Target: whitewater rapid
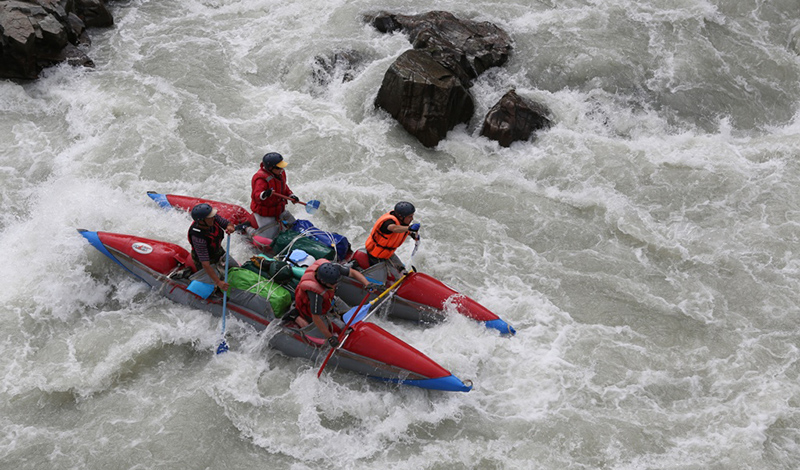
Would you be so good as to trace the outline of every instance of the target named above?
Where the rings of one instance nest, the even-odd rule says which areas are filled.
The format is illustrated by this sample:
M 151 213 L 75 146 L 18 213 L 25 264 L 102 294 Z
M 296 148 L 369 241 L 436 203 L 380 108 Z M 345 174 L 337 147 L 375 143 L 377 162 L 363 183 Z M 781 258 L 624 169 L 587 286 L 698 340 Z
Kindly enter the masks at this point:
M 115 27 L 90 31 L 95 69 L 50 68 L 34 83 L 0 82 L 0 242 L 5 260 L 0 267 L 0 469 L 219 468 L 733 469 L 796 468 L 800 462 L 798 281 L 800 266 L 794 254 L 800 237 L 800 120 L 800 59 L 790 45 L 798 24 L 796 3 L 670 0 L 420 2 L 269 0 L 112 1 Z M 249 206 L 249 179 L 266 151 L 282 152 L 293 192 L 324 204 L 312 221 L 361 247 L 373 220 L 400 199 L 415 202 L 423 240 L 413 264 L 490 308 L 518 330 L 508 339 L 459 316 L 433 327 L 374 320 L 476 387 L 470 393 L 446 394 L 374 382 L 339 370 L 316 378 L 317 365 L 270 350 L 265 336 L 236 321 L 228 324 L 230 352 L 220 358 L 212 354 L 220 320 L 159 297 L 86 244 L 75 229 L 120 231 L 187 245 L 188 216 L 162 210 L 147 197 L 146 191 L 192 195 Z M 426 149 L 372 103 L 387 67 L 410 45 L 402 34 L 382 35 L 362 22 L 363 15 L 380 10 L 420 13 L 436 8 L 503 27 L 515 42 L 511 61 L 474 81 L 475 119 L 454 129 L 435 149 Z M 505 149 L 479 135 L 481 117 L 509 88 L 550 108 L 554 127 Z M 348 82 L 339 69 L 325 85 L 313 80 L 315 57 L 355 49 L 365 58 Z M 231 252 L 241 261 L 254 253 L 243 241 L 234 239 Z M 398 254 L 408 260 L 411 244 Z

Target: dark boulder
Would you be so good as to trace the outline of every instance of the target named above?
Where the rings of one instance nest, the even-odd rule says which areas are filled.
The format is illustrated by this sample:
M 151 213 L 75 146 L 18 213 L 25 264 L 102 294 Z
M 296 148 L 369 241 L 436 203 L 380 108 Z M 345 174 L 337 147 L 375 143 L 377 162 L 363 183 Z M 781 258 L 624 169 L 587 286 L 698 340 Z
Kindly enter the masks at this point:
M 7 0 L 0 2 L 0 78 L 35 79 L 43 68 L 64 61 L 74 65 L 94 66 L 92 62 L 78 46 L 89 44 L 89 39 L 85 32 L 87 17 L 94 26 L 107 26 L 114 23 L 102 0 Z
M 551 127 L 551 122 L 547 117 L 550 113 L 546 107 L 540 104 L 522 99 L 513 89 L 503 96 L 500 100 L 487 114 L 480 134 L 497 141 L 504 147 L 509 147 L 512 142 L 528 140 L 535 131 Z
M 83 21 L 86 27 L 111 27 L 114 23 L 113 18 L 106 6 L 104 0 L 74 0 L 75 12 L 79 18 Z
M 399 15 L 387 13 L 380 13 L 367 19 L 377 30 L 388 33 L 401 31 L 407 35 L 414 49 L 401 55 L 386 73 L 375 104 L 386 110 L 425 145 L 429 147 L 437 145 L 456 124 L 469 122 L 474 111 L 474 102 L 468 90 L 472 81 L 489 68 L 502 65 L 508 60 L 512 47 L 510 37 L 500 28 L 490 23 L 458 19 L 450 13 L 442 11 L 434 11 L 419 15 Z
M 456 124 L 469 122 L 474 110 L 474 103 L 471 95 L 451 71 L 445 68 L 428 53 L 417 50 L 409 50 L 402 54 L 390 67 L 386 73 L 376 99 L 376 105 L 386 110 L 411 134 L 427 147 L 435 147 L 446 135 Z
M 443 11 L 432 11 L 418 15 L 398 15 L 382 12 L 371 18 L 370 22 L 378 31 L 389 32 L 401 31 L 406 34 L 414 48 L 428 51 L 447 68 L 460 76 L 465 86 L 469 87 L 469 81 L 476 78 L 489 68 L 503 65 L 508 61 L 512 48 L 510 36 L 502 29 L 491 23 L 459 19 L 449 12 Z

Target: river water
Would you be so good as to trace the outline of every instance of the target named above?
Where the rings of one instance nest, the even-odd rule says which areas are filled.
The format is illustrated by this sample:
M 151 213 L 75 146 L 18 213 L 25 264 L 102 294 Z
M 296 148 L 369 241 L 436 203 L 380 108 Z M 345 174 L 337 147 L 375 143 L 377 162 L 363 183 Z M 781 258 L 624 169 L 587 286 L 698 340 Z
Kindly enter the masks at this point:
M 94 70 L 56 66 L 31 83 L 0 82 L 0 241 L 5 257 L 0 270 L 0 467 L 4 469 L 370 469 L 794 469 L 800 465 L 800 260 L 800 113 L 800 70 L 798 0 L 599 0 L 353 1 L 267 0 L 112 1 L 114 28 L 91 31 Z M 87 245 L 75 228 L 131 233 L 186 244 L 187 215 L 161 211 L 145 191 L 194 195 L 248 206 L 249 179 L 267 150 L 285 155 L 290 185 L 301 198 L 323 201 L 313 223 L 340 232 L 360 247 L 373 220 L 400 199 L 415 202 L 423 239 L 414 264 L 477 300 L 513 325 L 519 334 L 509 339 L 459 316 L 431 328 L 375 318 L 376 322 L 475 386 L 470 393 L 443 393 L 379 383 L 337 370 L 316 378 L 317 365 L 272 351 L 265 336 L 236 321 L 228 322 L 230 353 L 213 355 L 220 320 L 161 298 Z M 373 103 L 386 68 L 410 45 L 403 35 L 383 35 L 362 23 L 362 15 L 390 7 L 394 12 L 417 13 L 437 9 L 502 26 L 514 40 L 514 54 L 506 66 L 486 72 L 472 87 L 477 109 L 472 123 L 457 127 L 435 149 L 425 149 Z M 509 89 L 552 110 L 553 128 L 505 149 L 479 135 L 483 115 Z M 363 58 L 347 82 L 342 69 L 321 78 L 314 58 L 354 50 Z M 253 254 L 244 242 L 234 239 L 231 252 L 242 261 Z

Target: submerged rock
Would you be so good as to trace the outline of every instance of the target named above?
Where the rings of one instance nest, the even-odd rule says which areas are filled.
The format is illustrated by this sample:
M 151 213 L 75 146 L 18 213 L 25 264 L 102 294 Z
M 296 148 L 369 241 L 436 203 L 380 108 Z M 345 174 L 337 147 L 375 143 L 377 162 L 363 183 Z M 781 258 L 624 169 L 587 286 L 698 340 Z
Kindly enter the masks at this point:
M 312 76 L 316 84 L 326 86 L 336 79 L 346 82 L 353 80 L 364 63 L 364 57 L 360 52 L 353 50 L 345 50 L 332 53 L 330 56 L 316 56 L 312 65 Z
M 44 67 L 65 61 L 73 65 L 94 66 L 92 62 L 79 47 L 91 43 L 85 32 L 86 26 L 109 26 L 113 24 L 113 19 L 102 0 L 9 0 L 0 2 L 0 78 L 35 79 Z
M 401 55 L 386 72 L 375 103 L 379 107 L 385 109 L 410 133 L 419 139 L 422 144 L 429 147 L 437 145 L 456 124 L 469 122 L 474 111 L 474 102 L 469 90 L 472 81 L 489 68 L 502 65 L 508 60 L 512 47 L 510 37 L 500 28 L 490 23 L 458 19 L 450 13 L 442 11 L 434 11 L 412 16 L 383 13 L 368 18 L 368 22 L 380 31 L 388 33 L 401 31 L 407 35 L 414 49 Z
M 504 95 L 497 104 L 491 108 L 487 114 L 480 134 L 497 141 L 504 147 L 509 147 L 512 142 L 528 140 L 535 131 L 551 127 L 551 122 L 546 116 L 550 114 L 549 110 L 541 104 L 527 101 L 518 95 L 514 89 Z

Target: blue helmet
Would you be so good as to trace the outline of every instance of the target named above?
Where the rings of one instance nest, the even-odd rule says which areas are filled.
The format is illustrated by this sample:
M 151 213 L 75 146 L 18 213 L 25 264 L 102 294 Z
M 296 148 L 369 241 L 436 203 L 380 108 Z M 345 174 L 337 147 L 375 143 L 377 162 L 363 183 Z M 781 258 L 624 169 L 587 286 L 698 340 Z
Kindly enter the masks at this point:
M 217 211 L 210 205 L 206 203 L 201 203 L 194 206 L 191 211 L 191 215 L 193 220 L 197 221 L 202 220 L 215 215 Z

